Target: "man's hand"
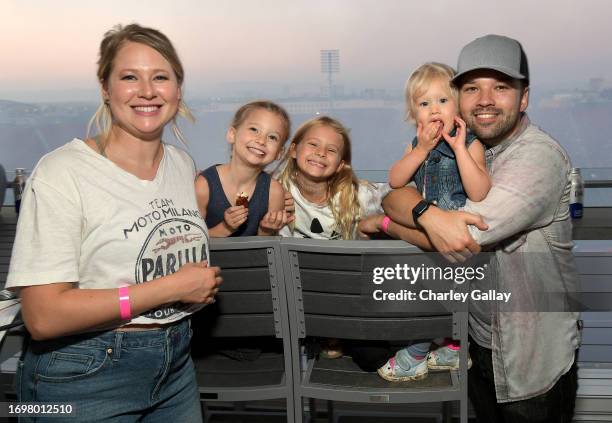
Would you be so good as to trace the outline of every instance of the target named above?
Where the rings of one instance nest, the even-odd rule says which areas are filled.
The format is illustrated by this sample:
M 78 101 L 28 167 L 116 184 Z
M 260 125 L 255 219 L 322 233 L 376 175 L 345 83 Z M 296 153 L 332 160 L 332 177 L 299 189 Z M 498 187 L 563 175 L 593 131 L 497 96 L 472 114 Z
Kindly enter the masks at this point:
M 419 219 L 419 224 L 423 227 L 435 249 L 446 257 L 450 262 L 462 262 L 481 251 L 480 247 L 471 236 L 468 230 L 468 225 L 474 225 L 481 230 L 489 229 L 480 216 L 465 212 L 455 211 L 446 211 L 442 210 L 437 207 L 430 207 Z
M 247 219 L 248 215 L 248 209 L 243 206 L 232 206 L 225 210 L 224 215 L 224 223 L 228 230 L 232 233 L 236 231 Z
M 290 192 L 288 191 L 284 191 L 284 210 L 286 214 L 287 218 L 287 222 L 285 223 L 290 223 L 294 221 L 295 219 L 295 207 L 294 200 Z

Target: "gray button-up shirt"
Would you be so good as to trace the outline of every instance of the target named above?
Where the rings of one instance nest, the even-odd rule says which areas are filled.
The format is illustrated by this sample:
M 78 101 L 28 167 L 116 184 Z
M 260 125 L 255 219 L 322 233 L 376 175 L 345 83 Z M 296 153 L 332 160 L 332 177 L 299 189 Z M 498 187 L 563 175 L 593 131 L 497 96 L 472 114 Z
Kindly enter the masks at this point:
M 484 200 L 477 203 L 468 200 L 463 210 L 481 215 L 490 228 L 483 232 L 473 226 L 469 228 L 472 236 L 479 244 L 493 251 L 497 271 L 491 283 L 498 291 L 512 292 L 520 297 L 513 300 L 528 303 L 539 292 L 577 292 L 577 275 L 572 254 L 572 230 L 568 207 L 570 186 L 569 175 L 571 166 L 567 154 L 555 140 L 530 122 L 527 116 L 523 115 L 520 128 L 515 135 L 487 151 L 487 163 L 492 180 L 492 188 Z M 489 339 L 492 353 L 496 394 L 498 402 L 507 402 L 530 398 L 547 392 L 572 365 L 580 340 L 577 312 L 565 311 L 544 312 L 534 306 L 533 311 L 525 312 L 496 311 L 487 316 L 478 316 L 478 310 L 470 319 L 470 330 L 475 339 Z

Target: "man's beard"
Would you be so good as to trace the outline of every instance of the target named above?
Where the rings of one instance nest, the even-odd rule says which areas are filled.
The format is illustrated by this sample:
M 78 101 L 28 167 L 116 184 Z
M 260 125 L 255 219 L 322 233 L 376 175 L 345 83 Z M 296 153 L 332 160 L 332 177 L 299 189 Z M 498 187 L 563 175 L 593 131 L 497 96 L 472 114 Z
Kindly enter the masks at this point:
M 479 108 L 471 111 L 466 118 L 466 124 L 477 137 L 480 141 L 489 146 L 495 146 L 507 138 L 514 130 L 518 123 L 519 117 L 519 111 L 515 109 L 508 113 L 496 108 Z M 475 115 L 480 113 L 492 113 L 498 115 L 498 119 L 495 123 L 483 125 L 479 125 Z

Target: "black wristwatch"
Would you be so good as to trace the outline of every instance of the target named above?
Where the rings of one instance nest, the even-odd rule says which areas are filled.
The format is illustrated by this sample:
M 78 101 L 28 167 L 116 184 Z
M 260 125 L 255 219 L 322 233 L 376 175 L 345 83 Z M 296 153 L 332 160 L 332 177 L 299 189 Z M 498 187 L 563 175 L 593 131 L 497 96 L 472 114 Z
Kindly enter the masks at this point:
M 418 219 L 427 211 L 431 204 L 425 200 L 421 200 L 412 210 L 412 215 L 415 225 L 418 225 Z

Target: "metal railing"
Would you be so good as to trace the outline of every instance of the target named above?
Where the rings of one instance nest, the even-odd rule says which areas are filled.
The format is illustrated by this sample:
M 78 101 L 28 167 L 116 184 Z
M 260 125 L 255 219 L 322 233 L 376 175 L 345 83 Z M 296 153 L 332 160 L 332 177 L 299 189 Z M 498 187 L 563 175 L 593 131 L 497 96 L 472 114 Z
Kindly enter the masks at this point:
M 582 168 L 581 171 L 585 186 L 585 206 L 590 207 L 612 207 L 612 167 L 608 168 Z M 357 177 L 374 182 L 383 183 L 387 181 L 388 174 L 388 170 L 356 170 Z M 15 170 L 6 170 L 6 179 L 9 184 L 6 188 L 4 199 L 4 205 L 9 206 L 14 205 L 14 198 L 11 184 L 15 177 Z M 26 176 L 30 176 L 30 171 L 26 170 Z
M 582 168 L 581 172 L 585 185 L 585 192 L 584 205 L 587 207 L 612 207 L 612 168 Z M 356 170 L 357 177 L 374 182 L 383 183 L 387 181 L 388 174 L 388 170 Z

